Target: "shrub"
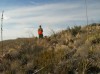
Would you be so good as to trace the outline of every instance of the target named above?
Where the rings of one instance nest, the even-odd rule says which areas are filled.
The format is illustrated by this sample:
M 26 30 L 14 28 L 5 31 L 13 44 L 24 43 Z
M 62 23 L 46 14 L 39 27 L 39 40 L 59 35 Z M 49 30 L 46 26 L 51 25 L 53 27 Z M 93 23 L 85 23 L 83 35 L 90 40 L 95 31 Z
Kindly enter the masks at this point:
M 81 28 L 81 26 L 73 26 L 75 27 L 70 30 L 70 31 L 73 36 L 76 36 L 77 33 L 80 32 Z
M 94 34 L 87 37 L 89 38 L 85 41 L 91 42 L 89 43 L 93 44 L 99 44 L 100 42 L 100 34 L 96 33 L 98 34 Z

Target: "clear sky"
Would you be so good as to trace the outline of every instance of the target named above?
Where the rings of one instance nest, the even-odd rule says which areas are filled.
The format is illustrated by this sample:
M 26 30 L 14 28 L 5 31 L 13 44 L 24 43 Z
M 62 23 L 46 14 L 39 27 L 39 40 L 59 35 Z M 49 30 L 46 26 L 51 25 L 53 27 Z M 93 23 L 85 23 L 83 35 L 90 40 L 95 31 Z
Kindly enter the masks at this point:
M 85 0 L 0 0 L 0 14 L 2 14 L 3 9 L 4 11 L 3 30 L 3 34 L 4 40 L 7 39 L 12 39 L 24 37 L 30 37 L 34 35 L 34 36 L 38 36 L 37 31 L 39 25 L 43 25 L 42 26 L 44 30 L 44 35 L 48 35 L 52 34 L 52 33 L 51 29 L 55 31 L 56 32 L 60 30 L 65 29 L 69 26 L 71 27 L 75 25 L 86 25 L 86 9 Z M 88 13 L 89 23 L 100 22 L 100 0 L 87 0 Z M 0 17 L 1 19 L 1 15 Z M 1 20 L 0 22 L 1 24 Z

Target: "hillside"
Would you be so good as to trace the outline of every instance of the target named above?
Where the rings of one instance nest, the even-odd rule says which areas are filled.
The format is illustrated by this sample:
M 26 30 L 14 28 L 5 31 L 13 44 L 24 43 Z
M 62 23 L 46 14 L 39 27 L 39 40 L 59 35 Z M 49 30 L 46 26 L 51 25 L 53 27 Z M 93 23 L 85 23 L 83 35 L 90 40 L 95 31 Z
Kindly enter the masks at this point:
M 50 37 L 46 37 L 42 39 L 39 39 L 35 37 L 33 38 L 20 38 L 13 40 L 9 40 L 3 41 L 4 46 L 3 49 L 3 56 L 2 53 L 2 45 L 0 41 L 0 55 L 1 53 L 0 60 L 0 74 L 100 74 L 100 24 L 93 24 L 86 26 L 82 27 L 80 26 L 76 26 L 72 28 L 69 28 L 60 32 L 52 34 Z

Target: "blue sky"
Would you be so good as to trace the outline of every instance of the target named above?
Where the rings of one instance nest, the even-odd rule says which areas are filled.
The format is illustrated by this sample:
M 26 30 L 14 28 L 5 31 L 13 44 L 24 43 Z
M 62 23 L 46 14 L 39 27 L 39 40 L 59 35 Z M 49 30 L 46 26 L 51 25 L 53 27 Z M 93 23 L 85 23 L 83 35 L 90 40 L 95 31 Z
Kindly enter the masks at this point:
M 86 25 L 86 11 L 85 0 L 1 0 L 0 3 L 0 12 L 2 15 L 2 10 L 4 10 L 4 19 L 3 30 L 3 34 L 4 40 L 9 39 L 14 39 L 24 37 L 29 37 L 33 36 L 31 35 L 38 36 L 37 31 L 39 25 L 42 24 L 42 26 L 44 30 L 44 35 L 48 35 L 52 34 L 51 28 L 52 29 L 56 32 L 61 31 L 59 30 L 65 29 L 69 26 L 71 27 L 75 25 Z M 88 8 L 88 13 L 89 23 L 98 22 L 96 23 L 100 22 L 100 0 L 87 0 Z M 1 19 L 1 15 L 0 17 Z

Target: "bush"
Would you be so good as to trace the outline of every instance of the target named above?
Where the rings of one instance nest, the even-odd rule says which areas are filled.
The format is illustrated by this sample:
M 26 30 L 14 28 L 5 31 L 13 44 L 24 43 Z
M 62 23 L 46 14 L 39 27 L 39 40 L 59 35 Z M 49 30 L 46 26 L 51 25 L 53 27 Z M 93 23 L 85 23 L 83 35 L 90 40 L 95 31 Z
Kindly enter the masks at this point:
M 70 31 L 73 36 L 76 36 L 79 31 L 80 33 L 81 27 L 82 26 L 73 26 L 75 27 L 70 30 Z
M 99 44 L 100 42 L 100 34 L 92 34 L 94 35 L 90 35 L 87 40 L 89 42 L 92 44 Z

